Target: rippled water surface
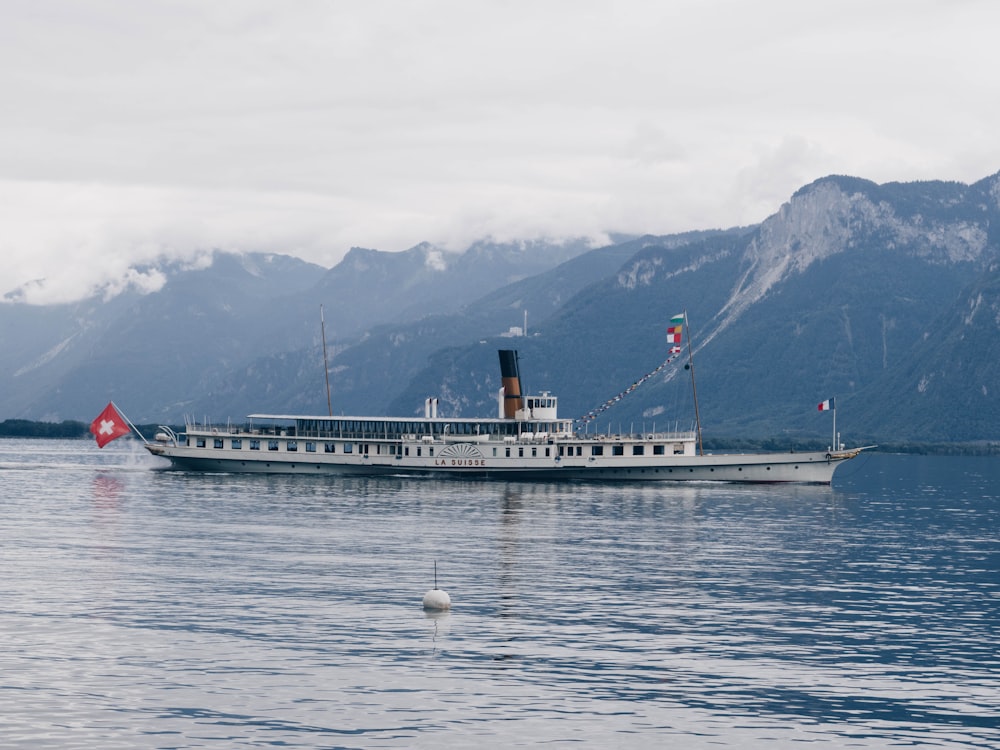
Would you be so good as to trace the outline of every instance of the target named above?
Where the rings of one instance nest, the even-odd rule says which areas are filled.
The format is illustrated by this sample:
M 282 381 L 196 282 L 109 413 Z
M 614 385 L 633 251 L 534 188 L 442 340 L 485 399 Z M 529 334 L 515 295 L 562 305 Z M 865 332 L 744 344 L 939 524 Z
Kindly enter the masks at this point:
M 164 472 L 132 442 L 119 441 L 101 451 L 88 441 L 0 441 L 0 735 L 3 747 L 114 748 L 292 747 L 311 748 L 578 746 L 597 747 L 1000 747 L 1000 459 L 869 455 L 840 468 L 832 487 L 782 486 L 470 483 L 421 480 L 251 477 Z M 423 613 L 420 600 L 434 582 L 434 563 L 454 610 L 438 617 Z

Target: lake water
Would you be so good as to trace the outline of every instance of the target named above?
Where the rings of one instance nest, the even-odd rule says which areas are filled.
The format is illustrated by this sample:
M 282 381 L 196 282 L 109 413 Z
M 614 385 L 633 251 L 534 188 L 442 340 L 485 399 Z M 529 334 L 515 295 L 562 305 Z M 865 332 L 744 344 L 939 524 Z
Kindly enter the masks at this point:
M 100 451 L 89 441 L 0 440 L 0 745 L 11 748 L 322 748 L 487 747 L 994 748 L 1000 746 L 1000 459 L 867 455 L 840 468 L 832 487 L 781 486 L 476 483 L 423 480 L 202 475 L 164 471 L 133 442 L 119 441 Z M 451 595 L 453 611 L 436 617 L 423 612 L 421 598 L 433 585 L 436 560 L 439 586 Z

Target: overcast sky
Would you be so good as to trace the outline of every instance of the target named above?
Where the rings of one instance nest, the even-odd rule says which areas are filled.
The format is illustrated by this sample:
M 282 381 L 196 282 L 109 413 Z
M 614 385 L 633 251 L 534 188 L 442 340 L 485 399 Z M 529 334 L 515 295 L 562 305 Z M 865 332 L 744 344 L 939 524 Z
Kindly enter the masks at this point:
M 1000 170 L 999 3 L 989 0 L 756 0 L 428 0 L 264 0 L 120 1 L 0 0 L 0 296 L 28 283 L 26 299 L 42 303 L 74 299 L 106 284 L 158 283 L 129 272 L 130 266 L 163 257 L 193 258 L 210 248 L 288 253 L 330 267 L 353 245 L 397 252 L 424 241 L 459 250 L 478 238 L 599 237 L 609 232 L 661 233 L 759 223 L 801 186 L 826 174 L 851 174 L 880 182 L 940 179 L 973 182 Z

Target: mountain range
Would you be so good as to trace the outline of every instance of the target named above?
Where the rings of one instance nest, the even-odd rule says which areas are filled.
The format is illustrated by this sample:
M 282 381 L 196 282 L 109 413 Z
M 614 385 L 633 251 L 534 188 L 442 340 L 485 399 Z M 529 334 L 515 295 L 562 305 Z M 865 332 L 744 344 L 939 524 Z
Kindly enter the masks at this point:
M 1000 172 L 971 185 L 941 181 L 879 184 L 855 177 L 829 176 L 804 186 L 771 216 L 754 226 L 662 236 L 621 237 L 594 249 L 584 241 L 479 243 L 453 254 L 424 243 L 400 254 L 355 248 L 330 270 L 289 256 L 215 253 L 210 265 L 161 264 L 165 284 L 155 293 L 133 289 L 109 298 L 100 295 L 71 305 L 28 306 L 11 294 L 0 307 L 0 419 L 89 420 L 111 398 L 136 422 L 180 423 L 188 415 L 224 422 L 253 412 L 327 414 L 323 334 L 329 363 L 330 405 L 337 414 L 422 414 L 424 397 L 436 396 L 441 415 L 493 415 L 499 383 L 496 349 L 517 348 L 527 390 L 557 393 L 562 416 L 582 417 L 581 429 L 620 431 L 691 425 L 694 411 L 691 375 L 695 375 L 700 420 L 706 435 L 786 441 L 830 437 L 832 415 L 816 410 L 817 403 L 835 397 L 838 429 L 846 442 L 996 441 L 1000 414 Z M 683 311 L 689 322 L 681 355 L 670 355 L 664 332 L 669 318 Z

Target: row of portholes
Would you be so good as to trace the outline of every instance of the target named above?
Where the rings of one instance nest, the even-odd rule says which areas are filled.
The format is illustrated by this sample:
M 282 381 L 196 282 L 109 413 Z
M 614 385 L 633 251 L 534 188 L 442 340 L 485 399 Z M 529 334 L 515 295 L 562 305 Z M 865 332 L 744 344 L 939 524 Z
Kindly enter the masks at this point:
M 650 469 L 637 469 L 636 471 L 643 473 L 647 473 Z M 660 473 L 661 469 L 657 468 L 651 470 L 655 473 Z M 672 467 L 665 470 L 669 473 L 673 473 L 674 469 Z M 714 473 L 716 467 L 710 467 L 708 471 Z M 633 469 L 626 469 L 624 473 L 632 473 Z M 737 467 L 737 471 L 741 472 L 743 471 L 743 467 Z M 694 473 L 695 469 L 693 468 L 689 468 L 689 473 Z M 771 466 L 764 467 L 767 471 L 771 471 Z M 796 470 L 800 468 L 797 465 L 793 467 Z

